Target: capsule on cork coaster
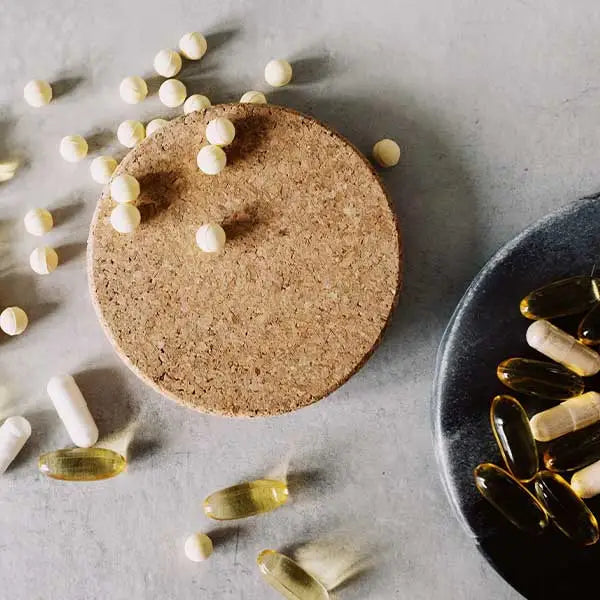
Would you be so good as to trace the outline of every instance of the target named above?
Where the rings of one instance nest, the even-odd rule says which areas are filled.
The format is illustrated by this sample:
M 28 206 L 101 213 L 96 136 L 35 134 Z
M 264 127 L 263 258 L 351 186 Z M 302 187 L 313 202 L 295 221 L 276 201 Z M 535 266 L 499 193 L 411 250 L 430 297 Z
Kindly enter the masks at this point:
M 115 170 L 113 178 L 125 173 L 138 179 L 141 193 L 134 203 L 141 213 L 141 224 L 129 235 L 120 235 L 111 228 L 109 218 L 114 205 L 106 188 L 100 197 L 91 226 L 88 245 L 88 274 L 92 299 L 100 321 L 117 352 L 136 374 L 164 395 L 200 411 L 232 416 L 274 415 L 309 405 L 333 392 L 364 364 L 379 342 L 396 303 L 402 278 L 402 251 L 398 225 L 388 197 L 369 161 L 342 137 L 310 117 L 285 108 L 265 104 L 243 103 L 213 106 L 176 118 L 135 146 Z M 217 174 L 206 174 L 198 167 L 197 156 L 211 142 L 205 138 L 208 123 L 223 116 L 232 123 L 236 136 L 222 149 L 227 158 Z M 196 242 L 196 232 L 205 224 L 218 224 L 225 233 L 225 245 L 217 252 L 203 251 Z

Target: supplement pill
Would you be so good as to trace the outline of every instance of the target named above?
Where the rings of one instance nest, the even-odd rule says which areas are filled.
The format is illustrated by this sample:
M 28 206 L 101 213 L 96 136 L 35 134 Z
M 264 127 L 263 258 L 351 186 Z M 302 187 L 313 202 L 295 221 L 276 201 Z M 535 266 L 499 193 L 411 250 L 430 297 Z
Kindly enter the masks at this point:
M 179 49 L 184 57 L 190 60 L 197 60 L 203 57 L 207 49 L 207 42 L 204 36 L 198 32 L 191 32 L 183 35 L 179 41 Z
M 597 542 L 599 537 L 598 525 L 595 517 L 566 481 L 559 475 L 546 471 L 541 471 L 535 477 L 535 488 L 537 496 L 555 524 L 565 535 L 574 541 L 583 545 L 591 545 Z
M 168 79 L 161 84 L 158 92 L 160 101 L 165 105 L 172 108 L 179 106 L 184 103 L 187 93 L 185 85 L 180 81 L 176 79 Z
M 110 191 L 111 199 L 120 204 L 134 202 L 139 197 L 140 191 L 140 185 L 138 180 L 131 175 L 125 173 L 114 178 L 110 185 Z
M 160 118 L 156 118 L 147 123 L 146 128 L 146 136 L 150 136 L 159 129 L 163 127 L 168 124 L 167 120 Z
M 126 466 L 126 459 L 121 455 L 111 450 L 102 448 L 68 448 L 43 454 L 38 460 L 38 467 L 41 472 L 54 479 L 69 481 L 95 481 L 113 477 L 123 472 Z
M 537 448 L 531 432 L 527 415 L 521 405 L 515 398 L 505 395 L 499 395 L 493 399 L 490 411 L 490 419 L 493 432 L 508 470 L 518 479 L 526 482 L 531 480 L 535 475 L 538 469 L 538 459 Z
M 51 399 L 57 412 L 74 444 L 83 448 L 87 448 L 97 443 L 99 432 L 83 396 L 73 377 L 69 375 L 59 375 L 51 378 L 47 385 L 47 392 Z
M 63 159 L 68 162 L 78 162 L 87 156 L 88 150 L 88 143 L 81 135 L 70 135 L 62 138 L 59 147 L 59 151 Z
M 209 98 L 201 94 L 193 94 L 186 99 L 183 105 L 184 114 L 188 114 L 192 112 L 199 111 L 203 110 L 211 106 Z
M 226 233 L 220 225 L 216 223 L 210 223 L 201 226 L 196 233 L 196 242 L 198 246 L 203 252 L 214 253 L 222 251 L 226 242 Z
M 9 307 L 3 310 L 0 314 L 0 329 L 8 335 L 13 336 L 22 334 L 28 326 L 28 317 L 24 310 L 16 306 L 14 307 Z
M 217 175 L 225 168 L 227 160 L 226 154 L 221 147 L 214 145 L 207 145 L 200 150 L 197 156 L 197 165 L 202 172 L 208 175 Z
M 26 418 L 19 416 L 14 416 L 6 419 L 0 428 L 0 476 L 4 473 L 24 446 L 31 434 L 31 426 Z
M 25 85 L 23 94 L 26 102 L 33 107 L 41 107 L 48 104 L 52 98 L 52 88 L 46 81 L 40 80 L 32 80 Z
M 146 82 L 140 76 L 130 76 L 123 79 L 120 84 L 119 91 L 121 97 L 127 104 L 136 104 L 145 99 L 148 93 L 148 88 Z
M 523 299 L 520 304 L 520 312 L 529 319 L 549 319 L 581 313 L 588 310 L 600 301 L 600 292 L 597 279 L 586 276 L 576 276 L 549 284 L 532 292 Z
M 140 121 L 132 120 L 126 120 L 119 125 L 117 131 L 117 137 L 120 143 L 128 148 L 132 148 L 135 146 L 145 138 L 145 131 L 144 126 Z
M 565 367 L 554 363 L 521 358 L 512 358 L 501 362 L 497 368 L 497 376 L 501 382 L 514 391 L 542 398 L 557 400 L 563 400 L 581 394 L 584 389 L 584 383 L 582 378 Z
M 265 81 L 273 87 L 280 87 L 289 83 L 292 77 L 293 72 L 290 63 L 282 59 L 274 59 L 269 61 L 265 67 L 264 73 Z
M 569 399 L 554 407 L 536 414 L 532 417 L 530 424 L 532 432 L 537 441 L 549 441 L 566 434 L 583 428 L 600 421 L 600 393 L 591 391 Z
M 235 136 L 235 128 L 232 122 L 227 117 L 217 117 L 209 122 L 206 128 L 206 137 L 209 143 L 218 146 L 226 146 L 232 143 Z
M 135 232 L 141 221 L 141 214 L 138 208 L 132 204 L 128 203 L 118 204 L 112 211 L 110 217 L 111 226 L 118 232 L 124 234 L 129 234 Z
M 58 265 L 58 256 L 55 250 L 51 247 L 47 246 L 43 246 L 34 249 L 30 255 L 29 261 L 31 269 L 38 274 L 48 274 L 54 271 Z
M 590 498 L 600 494 L 600 461 L 597 461 L 592 464 L 576 472 L 572 477 L 571 482 L 571 486 L 577 495 L 582 498 Z
M 244 93 L 240 99 L 240 103 L 249 103 L 264 104 L 268 102 L 265 96 L 262 92 L 253 90 Z
M 387 168 L 397 165 L 400 159 L 401 153 L 400 147 L 398 145 L 394 140 L 388 139 L 382 139 L 373 146 L 372 155 L 376 162 L 381 166 Z
M 600 344 L 600 304 L 598 304 L 585 315 L 578 327 L 578 337 L 581 342 L 588 345 L 596 345 Z
M 169 49 L 163 49 L 158 52 L 154 58 L 153 65 L 156 72 L 163 77 L 170 78 L 178 74 L 182 66 L 182 60 L 180 55 L 176 51 Z
M 257 563 L 262 576 L 269 585 L 289 600 L 328 600 L 330 596 L 324 586 L 297 563 L 288 557 L 274 550 L 266 549 L 257 556 Z
M 194 562 L 202 562 L 211 556 L 213 552 L 213 544 L 211 539 L 205 533 L 196 533 L 189 536 L 185 541 L 184 550 L 188 559 Z
M 273 510 L 288 502 L 288 489 L 285 481 L 261 479 L 252 481 L 217 491 L 206 498 L 203 504 L 205 514 L 210 518 L 217 520 L 228 520 L 244 518 Z
M 34 208 L 27 212 L 24 218 L 24 225 L 27 232 L 36 236 L 42 236 L 53 228 L 53 218 L 50 212 L 45 209 L 39 208 Z
M 92 161 L 90 165 L 90 172 L 93 180 L 101 184 L 107 184 L 109 181 L 117 166 L 117 162 L 112 156 L 99 156 Z
M 533 348 L 550 358 L 562 364 L 569 369 L 581 376 L 591 376 L 600 371 L 600 354 L 589 348 L 567 333 L 545 320 L 537 320 L 528 327 L 526 335 L 527 343 Z
M 578 431 L 562 436 L 549 444 L 544 453 L 544 463 L 547 469 L 553 471 L 570 471 L 580 469 L 600 459 L 600 424 L 595 424 Z
M 520 483 L 511 475 L 499 467 L 490 463 L 484 463 L 476 467 L 474 471 L 475 484 L 480 494 L 507 519 L 518 528 L 529 533 L 540 534 L 548 524 L 547 514 L 536 498 Z

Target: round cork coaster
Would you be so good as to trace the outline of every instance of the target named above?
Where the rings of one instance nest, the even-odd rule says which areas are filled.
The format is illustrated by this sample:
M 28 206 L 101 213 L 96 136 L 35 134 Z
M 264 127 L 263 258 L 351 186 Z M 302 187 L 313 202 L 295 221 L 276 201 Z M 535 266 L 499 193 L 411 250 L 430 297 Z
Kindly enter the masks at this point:
M 311 118 L 285 108 L 268 105 L 236 104 L 218 106 L 177 118 L 134 148 L 121 163 L 114 175 L 126 172 L 139 179 L 142 191 L 137 202 L 143 221 L 134 234 L 122 235 L 112 229 L 108 218 L 114 205 L 106 188 L 98 203 L 91 226 L 88 244 L 88 273 L 93 303 L 109 339 L 132 370 L 161 393 L 190 407 L 207 412 L 228 415 L 271 415 L 290 411 L 319 400 L 340 386 L 365 362 L 378 343 L 395 304 L 401 279 L 401 247 L 396 220 L 383 187 L 369 163 L 349 142 Z M 204 175 L 196 166 L 196 154 L 205 143 L 205 125 L 216 116 L 227 116 L 236 125 L 236 139 L 227 149 L 227 167 L 217 176 Z M 195 244 L 195 231 L 206 222 L 221 222 L 228 236 L 225 248 L 221 254 L 204 254 Z

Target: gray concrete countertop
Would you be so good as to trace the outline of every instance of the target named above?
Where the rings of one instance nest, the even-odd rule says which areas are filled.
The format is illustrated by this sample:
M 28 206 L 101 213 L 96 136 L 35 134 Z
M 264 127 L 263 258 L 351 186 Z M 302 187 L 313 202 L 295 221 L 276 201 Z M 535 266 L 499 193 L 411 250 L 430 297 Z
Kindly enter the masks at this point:
M 20 412 L 32 420 L 34 436 L 0 484 L 0 596 L 14 600 L 171 599 L 276 599 L 259 577 L 254 560 L 261 548 L 297 549 L 305 559 L 335 554 L 337 560 L 325 563 L 332 577 L 343 562 L 360 556 L 364 572 L 345 584 L 337 597 L 347 599 L 517 598 L 517 594 L 485 563 L 453 517 L 439 482 L 430 433 L 429 404 L 435 352 L 447 320 L 468 282 L 496 248 L 537 218 L 579 196 L 599 190 L 598 151 L 600 144 L 600 12 L 593 1 L 524 0 L 495 3 L 464 0 L 284 2 L 239 0 L 91 2 L 3 2 L 0 21 L 0 160 L 18 154 L 25 164 L 13 180 L 0 186 L 0 305 L 20 304 L 30 313 L 31 325 L 22 337 L 0 340 L 0 417 Z M 397 138 L 405 154 L 400 166 L 382 174 L 402 221 L 406 256 L 405 292 L 385 341 L 363 370 L 329 399 L 285 417 L 248 421 L 204 416 L 178 406 L 145 387 L 116 357 L 99 327 L 88 298 L 84 256 L 88 225 L 100 187 L 89 178 L 88 162 L 72 165 L 62 161 L 56 148 L 61 137 L 74 132 L 93 137 L 92 153 L 119 150 L 113 134 L 121 119 L 176 115 L 180 110 L 164 110 L 155 95 L 139 106 L 125 105 L 118 96 L 119 79 L 128 74 L 151 74 L 154 52 L 175 45 L 181 33 L 200 29 L 209 36 L 209 53 L 183 77 L 191 91 L 205 93 L 215 102 L 235 100 L 247 89 L 264 89 L 262 69 L 270 57 L 288 57 L 296 66 L 295 84 L 269 95 L 272 101 L 308 112 L 333 126 L 367 153 L 380 136 Z M 45 479 L 36 470 L 36 455 L 70 442 L 45 393 L 47 379 L 58 372 L 74 372 L 105 435 L 135 426 L 128 474 L 92 485 L 70 485 Z M 206 521 L 200 503 L 208 492 L 290 464 L 294 503 L 262 518 L 221 525 Z M 28 208 L 36 205 L 52 208 L 58 225 L 43 241 L 58 247 L 63 263 L 52 276 L 37 276 L 28 269 L 28 254 L 39 240 L 25 234 L 20 220 Z M 182 552 L 183 538 L 195 530 L 214 531 L 217 550 L 209 562 L 198 565 L 187 561 Z M 22 101 L 22 85 L 33 77 L 58 82 L 56 102 L 34 111 Z

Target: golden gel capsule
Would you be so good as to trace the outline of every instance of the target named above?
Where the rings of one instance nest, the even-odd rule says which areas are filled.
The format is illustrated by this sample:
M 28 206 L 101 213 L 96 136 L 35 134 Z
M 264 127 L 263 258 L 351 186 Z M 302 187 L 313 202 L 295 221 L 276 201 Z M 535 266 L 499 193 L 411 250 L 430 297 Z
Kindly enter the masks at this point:
M 584 316 L 578 327 L 578 337 L 581 342 L 588 345 L 596 345 L 600 344 L 600 304 L 598 304 Z
M 532 292 L 521 301 L 520 310 L 523 316 L 532 319 L 546 319 L 582 313 L 588 310 L 600 301 L 599 280 L 586 276 L 576 276 L 549 284 Z
M 577 495 L 582 498 L 590 498 L 600 494 L 600 461 L 597 461 L 592 464 L 574 473 L 571 480 L 571 486 Z
M 546 471 L 542 471 L 537 474 L 535 481 L 536 494 L 546 509 L 556 526 L 568 537 L 574 541 L 583 545 L 590 545 L 596 543 L 599 537 L 598 525 L 595 517 L 571 487 L 560 475 Z
M 531 430 L 535 439 L 542 442 L 550 441 L 571 432 L 576 431 L 600 421 L 600 393 L 591 391 L 567 400 L 554 407 L 534 415 L 530 421 Z
M 40 456 L 38 462 L 39 470 L 51 478 L 68 481 L 95 481 L 113 477 L 121 473 L 126 468 L 126 459 L 121 455 L 111 450 L 93 447 L 94 448 L 68 448 L 47 453 Z
M 566 399 L 581 394 L 584 389 L 584 383 L 582 378 L 565 367 L 554 363 L 521 358 L 512 358 L 501 362 L 497 368 L 497 375 L 499 380 L 514 391 L 538 397 L 557 400 Z
M 531 480 L 535 475 L 538 469 L 538 460 L 537 447 L 532 435 L 527 415 L 519 402 L 513 397 L 506 395 L 497 395 L 492 402 L 490 412 L 491 427 L 508 470 L 518 479 L 526 482 Z
M 582 376 L 590 376 L 600 372 L 600 355 L 596 352 L 546 320 L 537 320 L 527 328 L 526 339 L 530 346 L 546 356 L 560 363 L 572 371 Z
M 268 549 L 262 551 L 258 556 L 257 561 L 261 574 L 268 584 L 289 600 L 326 600 L 330 598 L 326 589 L 320 582 L 307 572 L 294 561 L 288 557 L 273 550 Z
M 568 434 L 561 437 L 549 444 L 544 453 L 544 463 L 547 469 L 554 471 L 570 471 L 580 469 L 600 459 L 600 424 L 596 424 L 572 433 Z
M 244 518 L 273 510 L 286 503 L 288 496 L 288 489 L 285 481 L 277 480 L 262 479 L 241 484 L 218 491 L 208 496 L 203 503 L 205 513 L 208 517 L 217 520 L 228 520 Z
M 535 534 L 541 533 L 548 524 L 547 514 L 536 498 L 520 483 L 511 475 L 499 467 L 490 463 L 484 463 L 476 467 L 474 471 L 475 484 L 481 495 L 512 523 L 521 530 Z

